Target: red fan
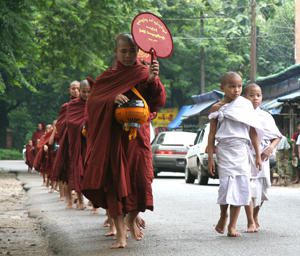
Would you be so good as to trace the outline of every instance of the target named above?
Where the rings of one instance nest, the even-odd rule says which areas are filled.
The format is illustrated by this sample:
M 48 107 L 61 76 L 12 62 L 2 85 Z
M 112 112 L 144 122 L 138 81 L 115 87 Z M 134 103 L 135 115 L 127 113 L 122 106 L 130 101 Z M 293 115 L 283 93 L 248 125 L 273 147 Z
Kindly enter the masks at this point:
M 137 15 L 132 22 L 131 31 L 134 40 L 140 49 L 141 48 L 144 52 L 151 54 L 151 60 L 156 59 L 156 56 L 161 58 L 165 58 L 169 57 L 172 53 L 173 49 L 173 42 L 171 34 L 169 30 L 163 21 L 157 16 L 149 12 L 144 12 Z

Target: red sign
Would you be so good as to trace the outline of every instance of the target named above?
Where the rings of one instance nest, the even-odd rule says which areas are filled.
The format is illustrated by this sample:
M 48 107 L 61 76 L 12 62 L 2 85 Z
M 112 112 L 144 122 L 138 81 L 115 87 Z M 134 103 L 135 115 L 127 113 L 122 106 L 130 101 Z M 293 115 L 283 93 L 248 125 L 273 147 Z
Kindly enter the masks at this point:
M 156 55 L 161 58 L 165 58 L 169 57 L 172 53 L 173 49 L 173 42 L 171 34 L 169 30 L 165 24 L 160 18 L 153 14 L 148 12 L 144 12 L 137 15 L 133 20 L 131 29 L 133 37 L 135 41 L 139 48 L 141 48 L 144 52 L 151 53 L 152 50 L 154 50 Z

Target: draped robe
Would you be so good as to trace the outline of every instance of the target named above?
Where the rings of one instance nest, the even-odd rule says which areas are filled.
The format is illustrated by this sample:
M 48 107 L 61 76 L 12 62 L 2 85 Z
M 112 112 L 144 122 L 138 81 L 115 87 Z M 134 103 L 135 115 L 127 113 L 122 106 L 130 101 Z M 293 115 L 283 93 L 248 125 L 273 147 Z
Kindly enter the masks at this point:
M 150 108 L 150 112 L 155 112 L 165 104 L 165 89 L 157 76 L 151 84 L 147 82 L 149 71 L 148 67 L 137 62 L 134 66 L 124 66 L 119 62 L 115 68 L 110 68 L 97 78 L 92 88 L 87 104 L 88 123 L 87 140 L 87 149 L 85 165 L 85 171 L 82 186 L 82 191 L 87 198 L 97 207 L 108 209 L 111 216 L 117 216 L 134 210 L 143 211 L 146 209 L 153 209 L 153 202 L 151 186 L 153 175 L 149 125 L 150 120 L 139 128 L 136 140 L 129 141 L 127 132 L 123 131 L 122 125 L 115 120 L 114 115 L 115 106 L 114 101 L 115 97 L 119 94 L 125 94 L 130 98 L 136 97 L 129 90 L 135 86 L 146 100 Z
M 81 192 L 81 180 L 83 176 L 83 165 L 86 149 L 86 139 L 82 135 L 82 129 L 85 123 L 85 111 L 86 101 L 80 98 L 78 98 L 69 102 L 67 106 L 66 125 L 67 129 L 68 143 L 69 143 L 68 148 L 68 153 L 70 161 L 69 165 L 68 174 L 68 183 L 69 187 L 77 192 Z
M 33 165 L 35 169 L 36 170 L 46 174 L 47 170 L 48 156 L 48 152 L 45 152 L 44 149 L 44 145 L 47 145 L 49 140 L 52 133 L 52 131 L 44 133 L 44 134 L 40 139 L 39 143 L 37 145 L 36 149 L 37 153 L 34 160 Z
M 25 162 L 28 167 L 31 168 L 33 167 L 34 157 L 35 159 L 34 151 L 34 147 L 29 145 L 28 143 L 26 146 L 26 154 L 25 152 L 26 158 L 26 162 Z
M 52 169 L 51 180 L 58 181 L 58 180 L 62 181 L 67 182 L 67 173 L 69 161 L 68 150 L 68 142 L 66 125 L 66 121 L 67 107 L 69 102 L 67 102 L 62 105 L 59 112 L 56 124 L 56 130 L 57 130 L 56 134 L 55 139 L 58 143 L 59 147 L 56 153 L 55 159 L 53 163 Z

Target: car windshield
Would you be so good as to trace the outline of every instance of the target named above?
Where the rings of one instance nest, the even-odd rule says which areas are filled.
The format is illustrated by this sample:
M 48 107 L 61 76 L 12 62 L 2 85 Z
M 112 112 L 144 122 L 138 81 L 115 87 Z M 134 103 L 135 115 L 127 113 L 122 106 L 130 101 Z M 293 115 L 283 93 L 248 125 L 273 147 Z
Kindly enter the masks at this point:
M 168 132 L 170 133 L 165 133 L 163 138 L 160 142 L 160 144 L 167 145 L 193 145 L 196 135 L 196 133 L 182 132 Z

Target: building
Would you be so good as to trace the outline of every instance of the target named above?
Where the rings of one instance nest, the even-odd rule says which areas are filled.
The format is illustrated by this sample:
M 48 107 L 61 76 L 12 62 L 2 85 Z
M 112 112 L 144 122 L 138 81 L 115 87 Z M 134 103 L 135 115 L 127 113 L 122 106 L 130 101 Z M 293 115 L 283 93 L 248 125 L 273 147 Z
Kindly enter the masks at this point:
M 288 136 L 291 136 L 295 128 L 297 123 L 300 119 L 300 64 L 296 64 L 280 72 L 266 77 L 258 78 L 255 82 L 261 86 L 263 93 L 263 101 L 262 108 L 266 110 L 272 114 L 278 126 L 283 133 Z

